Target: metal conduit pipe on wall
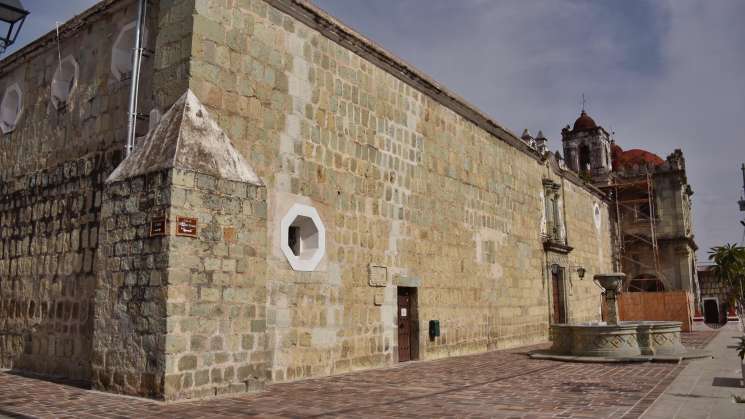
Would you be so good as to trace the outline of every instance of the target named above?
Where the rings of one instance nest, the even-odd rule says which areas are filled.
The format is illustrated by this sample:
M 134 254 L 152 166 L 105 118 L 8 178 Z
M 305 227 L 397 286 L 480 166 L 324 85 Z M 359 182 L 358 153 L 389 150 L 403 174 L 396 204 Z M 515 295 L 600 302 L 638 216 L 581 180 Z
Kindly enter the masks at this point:
M 129 104 L 128 125 L 126 149 L 126 156 L 130 155 L 134 147 L 136 131 L 140 69 L 143 50 L 142 45 L 143 28 L 146 12 L 147 0 L 138 0 L 138 12 L 135 33 L 135 38 L 132 62 L 132 71 Z

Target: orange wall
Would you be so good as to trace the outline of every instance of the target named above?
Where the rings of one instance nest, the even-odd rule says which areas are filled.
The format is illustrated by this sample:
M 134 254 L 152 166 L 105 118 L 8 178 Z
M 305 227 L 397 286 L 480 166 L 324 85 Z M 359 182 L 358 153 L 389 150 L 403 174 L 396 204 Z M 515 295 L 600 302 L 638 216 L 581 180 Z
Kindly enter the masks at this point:
M 692 323 L 692 314 L 691 310 L 692 300 L 691 294 L 686 291 L 670 291 L 668 292 L 630 292 L 622 293 L 618 301 L 619 305 L 619 314 L 620 320 L 626 321 L 637 320 L 659 320 L 678 321 L 682 322 L 682 331 L 687 332 L 691 331 Z

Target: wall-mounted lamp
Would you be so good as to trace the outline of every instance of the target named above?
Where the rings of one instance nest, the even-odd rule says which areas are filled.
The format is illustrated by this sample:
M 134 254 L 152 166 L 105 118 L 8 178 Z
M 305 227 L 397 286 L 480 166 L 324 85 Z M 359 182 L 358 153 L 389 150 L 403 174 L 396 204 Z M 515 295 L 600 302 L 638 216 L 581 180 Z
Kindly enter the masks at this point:
M 20 0 L 0 0 L 0 31 L 0 53 L 4 52 L 6 48 L 7 48 L 14 43 L 29 12 L 23 8 Z
M 586 272 L 586 270 L 583 266 L 579 266 L 577 269 L 577 272 L 578 276 L 580 279 L 581 281 L 584 277 Z

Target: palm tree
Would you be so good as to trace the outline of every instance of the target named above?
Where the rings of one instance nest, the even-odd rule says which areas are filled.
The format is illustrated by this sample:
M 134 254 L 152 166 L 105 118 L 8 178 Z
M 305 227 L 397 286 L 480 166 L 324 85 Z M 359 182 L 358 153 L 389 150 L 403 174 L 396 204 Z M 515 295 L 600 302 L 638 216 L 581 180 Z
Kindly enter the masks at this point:
M 735 303 L 736 308 L 741 327 L 745 331 L 745 248 L 736 244 L 724 244 L 726 245 L 713 247 L 709 252 L 709 260 L 714 262 L 713 272 L 716 277 L 720 279 L 728 291 L 730 301 Z

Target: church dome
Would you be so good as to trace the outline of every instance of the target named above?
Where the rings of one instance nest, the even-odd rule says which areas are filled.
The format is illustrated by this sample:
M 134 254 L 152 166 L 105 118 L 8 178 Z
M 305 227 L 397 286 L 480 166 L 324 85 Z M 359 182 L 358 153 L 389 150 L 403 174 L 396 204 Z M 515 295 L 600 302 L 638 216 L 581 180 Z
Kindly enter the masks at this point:
M 597 128 L 595 121 L 583 110 L 580 115 L 576 120 L 573 127 L 573 131 L 579 131 L 588 130 L 592 129 Z
M 655 154 L 645 150 L 639 149 L 633 149 L 622 152 L 616 160 L 616 165 L 619 169 L 620 167 L 629 168 L 633 168 L 635 165 L 641 167 L 645 166 L 652 167 L 658 166 L 663 164 L 664 160 Z

